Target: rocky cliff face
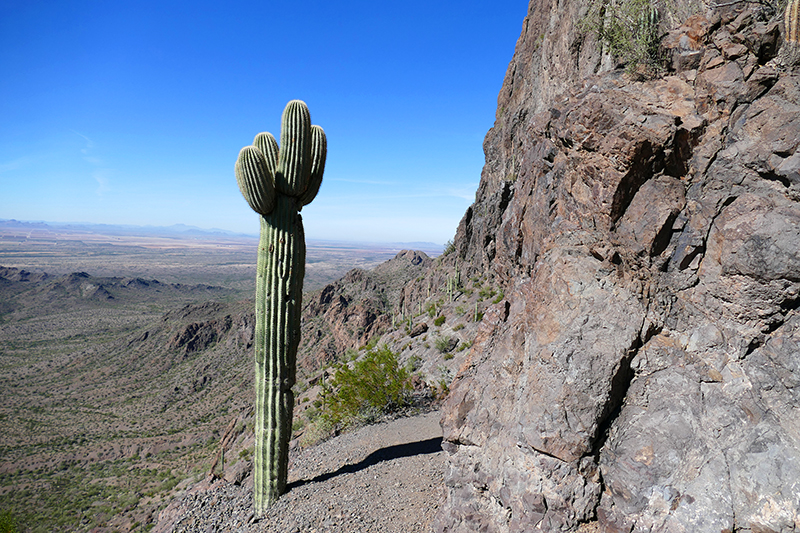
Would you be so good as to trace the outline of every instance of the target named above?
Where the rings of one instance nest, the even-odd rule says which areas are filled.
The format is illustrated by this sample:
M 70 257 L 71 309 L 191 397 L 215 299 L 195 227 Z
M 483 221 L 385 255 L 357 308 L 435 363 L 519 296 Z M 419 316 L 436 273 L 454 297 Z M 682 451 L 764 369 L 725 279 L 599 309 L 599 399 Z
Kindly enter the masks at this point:
M 673 70 L 655 80 L 635 83 L 576 28 L 586 6 L 579 2 L 533 0 L 498 100 L 497 122 L 484 142 L 487 161 L 476 199 L 459 226 L 455 243 L 458 254 L 475 269 L 490 273 L 504 285 L 505 299 L 487 311 L 480 334 L 452 386 L 442 420 L 449 461 L 446 502 L 438 517 L 438 531 L 738 531 L 800 531 L 800 298 L 800 73 L 789 60 L 796 44 L 783 42 L 783 16 L 765 5 L 737 2 L 713 9 L 677 0 L 662 21 L 680 20 L 663 41 Z

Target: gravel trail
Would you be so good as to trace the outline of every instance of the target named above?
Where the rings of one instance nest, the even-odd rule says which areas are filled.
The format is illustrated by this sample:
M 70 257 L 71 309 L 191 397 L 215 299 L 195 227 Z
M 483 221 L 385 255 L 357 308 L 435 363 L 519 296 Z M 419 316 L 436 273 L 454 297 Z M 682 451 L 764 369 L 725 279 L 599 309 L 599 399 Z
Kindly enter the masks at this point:
M 248 477 L 240 487 L 222 480 L 200 482 L 160 513 L 154 533 L 237 532 L 299 532 L 385 533 L 430 532 L 433 518 L 443 497 L 443 478 L 444 460 L 441 444 L 440 415 L 438 411 L 365 427 L 304 450 L 291 458 L 289 478 L 290 490 L 268 510 L 267 515 L 259 521 L 254 521 L 252 507 L 252 476 Z

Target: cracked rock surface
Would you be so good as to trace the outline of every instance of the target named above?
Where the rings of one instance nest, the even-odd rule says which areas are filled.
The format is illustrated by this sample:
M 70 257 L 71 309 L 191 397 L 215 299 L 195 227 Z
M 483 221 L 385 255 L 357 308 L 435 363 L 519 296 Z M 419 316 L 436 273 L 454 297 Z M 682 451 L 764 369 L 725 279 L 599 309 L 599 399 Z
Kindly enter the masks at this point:
M 457 375 L 443 409 L 446 500 L 437 517 L 437 531 L 800 532 L 800 212 L 800 71 L 782 59 L 780 14 L 745 2 L 702 11 L 669 31 L 665 53 L 673 55 L 673 70 L 652 81 L 633 81 L 620 70 L 605 70 L 594 45 L 574 29 L 580 15 L 566 9 L 560 18 L 548 17 L 556 2 L 533 0 L 499 99 L 497 121 L 484 142 L 487 159 L 476 200 L 460 224 L 455 241 L 457 254 L 476 271 L 489 271 L 503 284 L 505 299 L 486 312 L 478 337 Z M 546 59 L 560 50 L 571 58 L 574 68 L 561 79 L 583 80 L 564 86 L 547 71 Z M 581 45 L 561 49 L 571 39 Z

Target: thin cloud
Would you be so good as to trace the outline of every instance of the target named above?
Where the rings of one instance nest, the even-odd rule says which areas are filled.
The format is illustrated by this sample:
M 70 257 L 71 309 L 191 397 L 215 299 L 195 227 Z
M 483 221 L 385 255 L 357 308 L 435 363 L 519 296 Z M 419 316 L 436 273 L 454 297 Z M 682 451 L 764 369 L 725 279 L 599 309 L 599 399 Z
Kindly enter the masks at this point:
M 74 130 L 69 130 L 71 131 L 77 135 L 83 138 L 86 142 L 87 143 L 85 148 L 81 150 L 82 152 L 83 153 L 87 153 L 89 149 L 93 149 L 95 145 L 93 141 L 88 137 Z
M 475 192 L 477 188 L 477 184 L 470 184 L 462 187 L 456 188 L 452 188 L 448 190 L 447 196 L 450 196 L 462 199 L 470 203 L 475 202 Z
M 103 196 L 107 192 L 111 190 L 110 183 L 108 177 L 108 170 L 102 169 L 93 172 L 93 177 L 97 182 L 99 186 L 95 191 L 98 196 Z
M 19 169 L 29 164 L 31 158 L 27 157 L 22 157 L 9 162 L 0 164 L 0 173 L 3 173 Z
M 91 153 L 96 147 L 95 142 L 87 136 L 74 130 L 70 130 L 75 134 L 84 139 L 86 143 L 84 148 L 80 150 L 82 154 L 82 159 L 96 168 L 92 173 L 93 179 L 97 182 L 98 186 L 94 193 L 101 197 L 111 190 L 110 182 L 109 178 L 111 171 L 104 167 L 104 160 Z
M 101 167 L 103 164 L 103 160 L 95 155 L 90 155 L 93 150 L 96 146 L 93 140 L 87 136 L 80 133 L 74 130 L 69 130 L 82 138 L 86 141 L 85 147 L 80 150 L 83 155 L 82 158 L 88 163 L 96 167 Z

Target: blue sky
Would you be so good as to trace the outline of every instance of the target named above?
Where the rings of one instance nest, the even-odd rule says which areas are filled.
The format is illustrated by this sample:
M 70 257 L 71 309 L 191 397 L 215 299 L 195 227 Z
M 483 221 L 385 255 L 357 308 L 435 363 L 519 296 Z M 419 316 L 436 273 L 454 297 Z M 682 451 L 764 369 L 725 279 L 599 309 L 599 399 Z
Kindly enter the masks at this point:
M 442 243 L 451 238 L 467 207 L 472 203 L 484 161 L 481 142 L 494 121 L 497 97 L 527 10 L 527 1 L 427 1 L 383 2 L 294 0 L 285 2 L 138 2 L 5 0 L 0 7 L 0 219 L 168 226 L 182 224 L 256 234 L 259 224 L 238 191 L 232 169 L 239 150 L 263 130 L 279 136 L 281 112 L 290 99 L 306 100 L 314 123 L 324 127 L 328 140 L 328 157 L 321 193 L 303 211 L 307 238 L 383 242 L 425 241 Z

